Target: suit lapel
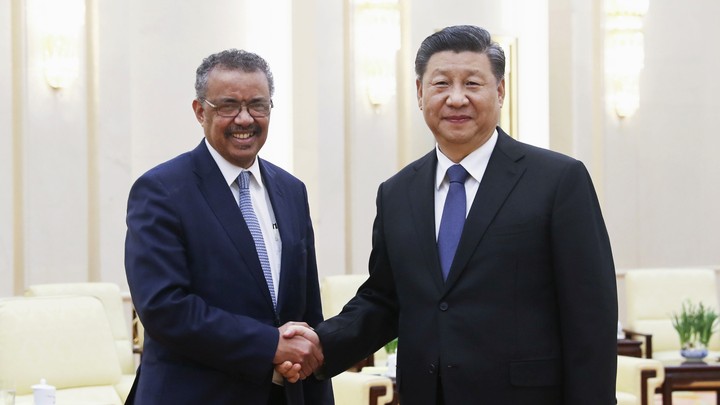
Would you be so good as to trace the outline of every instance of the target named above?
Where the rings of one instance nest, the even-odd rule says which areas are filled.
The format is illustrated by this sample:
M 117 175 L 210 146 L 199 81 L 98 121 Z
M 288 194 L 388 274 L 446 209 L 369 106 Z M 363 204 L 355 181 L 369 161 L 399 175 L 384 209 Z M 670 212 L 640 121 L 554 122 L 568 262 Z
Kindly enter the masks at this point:
M 245 266 L 250 272 L 257 284 L 259 289 L 264 292 L 268 303 L 272 309 L 272 301 L 261 267 L 252 236 L 243 218 L 239 208 L 225 180 L 203 141 L 192 153 L 195 166 L 195 172 L 198 178 L 198 188 L 205 198 L 214 214 L 232 242 Z
M 436 153 L 434 149 L 415 164 L 416 174 L 409 183 L 408 195 L 412 218 L 412 222 L 419 240 L 419 248 L 427 263 L 425 267 L 429 270 L 429 274 L 439 291 L 442 291 L 444 283 L 442 276 L 436 242 L 434 197 L 435 177 L 437 162 Z
M 279 314 L 284 301 L 282 295 L 276 293 L 287 291 L 287 283 L 293 276 L 287 272 L 292 272 L 292 267 L 290 264 L 294 242 L 292 230 L 294 226 L 292 215 L 292 211 L 289 206 L 289 202 L 281 180 L 273 167 L 261 159 L 259 161 L 261 171 L 263 178 L 263 183 L 268 193 L 271 203 L 273 212 L 280 236 L 282 244 L 281 254 L 280 273 L 278 284 L 280 285 L 275 287 L 277 302 L 277 313 Z M 270 296 L 268 291 L 268 299 L 271 300 Z
M 518 143 L 498 128 L 498 141 L 494 149 L 465 223 L 456 254 L 445 285 L 447 292 L 457 280 L 480 242 L 489 225 L 526 169 L 518 163 L 524 155 L 517 147 Z

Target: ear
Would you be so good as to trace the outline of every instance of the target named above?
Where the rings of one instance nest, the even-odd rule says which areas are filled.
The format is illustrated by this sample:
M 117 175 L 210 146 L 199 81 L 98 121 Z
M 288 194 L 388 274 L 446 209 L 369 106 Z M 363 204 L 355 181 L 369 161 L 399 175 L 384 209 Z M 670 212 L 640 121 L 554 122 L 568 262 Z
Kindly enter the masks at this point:
M 502 107 L 504 103 L 505 93 L 505 78 L 503 78 L 498 85 L 497 92 L 498 90 L 498 98 L 499 106 Z
M 417 98 L 418 104 L 419 109 L 422 110 L 423 109 L 422 100 L 422 90 L 423 92 L 421 79 L 416 79 Z
M 194 99 L 192 103 L 192 107 L 195 113 L 196 118 L 201 125 L 204 124 L 205 118 L 205 110 L 204 110 L 202 102 L 196 99 Z

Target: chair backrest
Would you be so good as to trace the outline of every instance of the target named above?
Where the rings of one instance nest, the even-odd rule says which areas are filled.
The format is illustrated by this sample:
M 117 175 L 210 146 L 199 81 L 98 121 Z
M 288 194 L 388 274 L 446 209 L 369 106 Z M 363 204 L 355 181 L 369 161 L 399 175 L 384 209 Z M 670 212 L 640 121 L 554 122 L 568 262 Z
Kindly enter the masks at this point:
M 126 317 L 120 290 L 116 283 L 104 282 L 78 282 L 76 283 L 61 283 L 37 284 L 29 286 L 25 292 L 26 296 L 80 295 L 94 296 L 102 302 L 114 337 L 123 374 L 135 374 L 135 363 L 132 340 L 129 335 L 129 324 Z
M 680 343 L 678 335 L 672 325 L 671 317 L 673 313 L 679 313 L 685 300 L 690 300 L 696 304 L 700 302 L 718 311 L 718 296 L 714 269 L 704 268 L 656 268 L 654 269 L 636 269 L 628 271 L 625 276 L 626 306 L 626 327 L 634 331 L 652 334 L 653 352 L 680 351 Z M 709 344 L 711 350 L 720 350 L 720 338 L 716 332 Z
M 323 279 L 320 286 L 323 314 L 326 319 L 340 313 L 345 304 L 355 295 L 358 289 L 367 279 L 368 275 L 344 274 L 340 275 L 327 276 Z
M 43 378 L 58 389 L 107 386 L 110 392 L 116 392 L 112 386 L 120 380 L 121 372 L 113 335 L 102 304 L 97 298 L 86 296 L 53 296 L 49 297 L 19 297 L 0 299 L 0 380 L 14 380 L 18 396 L 31 393 L 31 385 L 36 384 Z

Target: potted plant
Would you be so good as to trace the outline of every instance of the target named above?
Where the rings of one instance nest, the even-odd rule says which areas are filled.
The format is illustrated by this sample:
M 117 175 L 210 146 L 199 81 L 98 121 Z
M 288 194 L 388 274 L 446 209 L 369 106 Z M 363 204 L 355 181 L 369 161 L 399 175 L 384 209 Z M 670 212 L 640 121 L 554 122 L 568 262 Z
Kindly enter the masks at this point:
M 397 337 L 389 342 L 384 346 L 385 350 L 388 355 L 393 354 L 395 354 L 397 350 L 398 341 Z
M 673 313 L 671 317 L 673 326 L 678 333 L 681 345 L 681 355 L 686 358 L 692 360 L 701 360 L 708 355 L 707 347 L 712 336 L 716 330 L 718 319 L 718 313 L 712 308 L 706 306 L 701 302 L 697 305 L 688 300 L 682 306 L 682 310 L 679 314 Z

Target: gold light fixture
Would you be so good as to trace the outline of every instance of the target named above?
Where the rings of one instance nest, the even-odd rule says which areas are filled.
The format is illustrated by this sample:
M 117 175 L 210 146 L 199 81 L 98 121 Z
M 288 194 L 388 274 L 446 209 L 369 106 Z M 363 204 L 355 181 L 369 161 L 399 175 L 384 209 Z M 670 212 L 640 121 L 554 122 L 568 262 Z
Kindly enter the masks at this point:
M 611 107 L 620 118 L 629 117 L 635 113 L 640 106 L 639 89 L 639 82 L 640 74 L 644 66 L 644 46 L 643 19 L 649 7 L 649 0 L 605 0 L 605 23 L 606 27 L 605 50 L 605 65 L 607 97 Z
M 356 0 L 353 2 L 354 8 L 354 42 L 355 56 L 359 70 L 359 77 L 371 105 L 377 108 L 389 102 L 396 93 L 396 61 L 397 53 L 400 47 L 400 16 L 398 0 Z
M 84 0 L 44 0 L 38 13 L 43 43 L 43 67 L 46 81 L 53 89 L 60 89 L 68 86 L 79 76 L 80 58 L 80 36 L 85 18 L 85 7 Z

